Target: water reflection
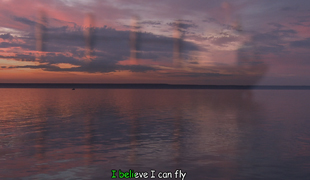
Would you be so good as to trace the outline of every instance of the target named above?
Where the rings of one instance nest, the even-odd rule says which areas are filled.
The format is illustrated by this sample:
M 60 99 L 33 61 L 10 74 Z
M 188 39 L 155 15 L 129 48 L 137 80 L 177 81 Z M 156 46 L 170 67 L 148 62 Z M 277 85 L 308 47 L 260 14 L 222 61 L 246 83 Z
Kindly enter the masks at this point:
M 87 162 L 89 165 L 93 162 L 95 158 L 94 159 L 93 152 L 94 150 L 93 145 L 95 141 L 95 130 L 93 126 L 94 126 L 93 118 L 91 117 L 84 119 L 86 120 L 85 125 L 85 154 Z
M 173 150 L 175 151 L 174 160 L 176 165 L 176 169 L 180 166 L 182 158 L 181 160 L 181 148 L 182 126 L 182 115 L 180 110 L 177 110 L 176 114 L 175 115 L 175 119 L 173 131 Z
M 0 138 L 1 148 L 0 152 L 1 178 L 28 179 L 108 179 L 111 175 L 111 169 L 146 171 L 153 169 L 160 171 L 173 171 L 177 169 L 187 172 L 186 179 L 301 179 L 307 176 L 309 153 L 304 150 L 310 147 L 308 129 L 310 124 L 305 120 L 309 113 L 304 106 L 309 105 L 310 96 L 306 92 L 300 96 L 288 91 L 275 94 L 271 91 L 263 91 L 255 92 L 254 96 L 247 96 L 248 91 L 232 90 L 125 90 L 118 89 L 86 90 L 79 89 L 75 91 L 64 89 L 0 89 L 3 96 L 1 106 Z M 298 102 L 302 99 L 303 106 L 292 106 L 288 108 L 280 104 L 273 104 L 284 98 L 291 104 Z M 294 173 L 285 173 L 289 169 L 294 169 Z M 284 129 L 290 129 L 289 134 L 284 133 Z

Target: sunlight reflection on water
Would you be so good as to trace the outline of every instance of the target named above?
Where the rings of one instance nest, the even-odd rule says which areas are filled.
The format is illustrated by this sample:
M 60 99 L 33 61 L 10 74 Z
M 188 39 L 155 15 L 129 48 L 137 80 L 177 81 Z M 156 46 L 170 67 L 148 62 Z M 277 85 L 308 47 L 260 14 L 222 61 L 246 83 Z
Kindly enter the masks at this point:
M 1 179 L 109 179 L 111 175 L 111 169 L 146 171 L 150 172 L 151 169 L 174 172 L 178 168 L 188 173 L 185 179 L 304 179 L 309 177 L 310 145 L 309 120 L 310 114 L 307 108 L 310 104 L 309 91 L 284 91 L 261 90 L 253 91 L 254 98 L 245 98 L 241 90 L 152 90 L 108 89 L 78 89 L 74 91 L 67 89 L 0 89 L 2 97 L 0 107 L 0 164 L 1 168 L 0 173 Z

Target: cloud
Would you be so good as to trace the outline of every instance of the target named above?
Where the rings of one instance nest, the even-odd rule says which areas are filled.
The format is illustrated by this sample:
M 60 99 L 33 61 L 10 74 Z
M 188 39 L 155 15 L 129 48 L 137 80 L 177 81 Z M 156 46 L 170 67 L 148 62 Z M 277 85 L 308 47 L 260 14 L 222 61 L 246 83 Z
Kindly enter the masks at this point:
M 19 61 L 25 61 L 34 62 L 35 60 L 35 56 L 30 54 L 20 54 L 16 53 L 18 54 L 6 56 L 4 55 L 0 55 L 0 58 L 7 59 L 13 59 Z
M 225 36 L 214 38 L 211 39 L 211 43 L 215 45 L 222 46 L 224 46 L 229 43 L 239 41 L 240 39 L 240 37 L 232 35 L 228 35 L 226 36 Z
M 307 38 L 303 40 L 295 41 L 291 42 L 290 45 L 291 47 L 304 48 L 310 48 L 310 38 Z
M 15 61 L 35 62 L 40 65 L 22 66 L 15 66 L 15 68 L 38 68 L 47 71 L 101 72 L 129 71 L 140 72 L 155 71 L 159 73 L 162 69 L 147 64 L 135 65 L 125 65 L 121 63 L 129 59 L 130 55 L 130 48 L 129 41 L 130 31 L 128 31 L 131 17 L 136 15 L 142 18 L 139 23 L 142 27 L 138 35 L 138 56 L 142 62 L 150 62 L 160 67 L 172 64 L 174 44 L 172 36 L 173 32 L 172 27 L 176 25 L 176 20 L 180 20 L 180 27 L 185 34 L 182 43 L 182 55 L 187 63 L 207 64 L 211 61 L 224 61 L 237 53 L 240 45 L 252 47 L 259 54 L 268 57 L 268 60 L 280 63 L 284 63 L 276 60 L 290 53 L 292 59 L 304 59 L 308 55 L 298 56 L 298 52 L 309 47 L 309 1 L 298 0 L 293 2 L 289 0 L 269 1 L 265 0 L 259 1 L 246 1 L 242 0 L 228 1 L 232 7 L 231 12 L 225 11 L 221 5 L 225 0 L 214 1 L 196 0 L 191 1 L 183 0 L 176 2 L 171 0 L 143 1 L 128 0 L 124 1 L 95 0 L 90 3 L 67 3 L 62 0 L 24 0 L 19 2 L 14 1 L 0 2 L 0 46 L 1 50 L 0 58 Z M 35 28 L 39 7 L 44 7 L 48 16 L 48 26 L 46 46 L 46 50 L 40 59 L 36 47 Z M 92 12 L 96 18 L 96 27 L 94 36 L 93 62 L 85 63 L 85 44 L 83 21 L 86 12 Z M 236 32 L 233 24 L 238 21 L 242 27 L 243 32 Z M 57 65 L 62 63 L 67 63 L 75 66 L 70 68 L 61 68 Z M 303 61 L 294 60 L 297 66 L 304 66 Z M 205 73 L 204 77 L 215 76 L 222 74 L 212 74 Z M 194 57 L 198 57 L 195 61 L 189 61 Z M 194 75 L 186 74 L 190 77 Z
M 173 27 L 178 26 L 178 28 L 180 28 L 184 30 L 191 28 L 195 28 L 199 26 L 197 25 L 190 20 L 178 20 L 178 22 L 173 22 L 167 23 L 168 25 Z
M 146 25 L 159 25 L 163 24 L 159 21 L 152 21 L 148 20 L 150 21 L 145 21 L 139 22 L 139 24 Z
M 4 40 L 12 40 L 14 37 L 9 33 L 5 33 L 7 34 L 1 34 L 0 37 L 1 38 Z
M 28 19 L 29 18 L 21 17 L 14 16 L 14 18 L 13 19 L 18 22 L 31 26 L 35 26 L 36 22 Z
M 42 69 L 45 71 L 53 71 L 62 72 L 67 71 L 95 73 L 99 72 L 104 73 L 119 71 L 144 72 L 149 71 L 156 71 L 156 68 L 146 65 L 123 65 L 117 64 L 121 61 L 128 60 L 130 55 L 130 50 L 129 41 L 130 31 L 117 30 L 106 26 L 95 28 L 95 33 L 92 37 L 95 41 L 93 49 L 94 51 L 92 60 L 89 62 L 85 62 L 85 46 L 84 28 L 79 26 L 73 27 L 62 26 L 60 27 L 49 27 L 47 31 L 47 39 L 45 43 L 47 51 L 42 53 L 36 52 L 35 45 L 36 41 L 34 36 L 34 32 L 29 32 L 27 37 L 14 37 L 18 41 L 2 42 L 0 44 L 0 48 L 7 48 L 7 52 L 12 54 L 10 55 L 1 55 L 0 58 L 10 59 L 14 59 L 18 61 L 35 61 L 41 64 L 37 65 L 13 66 L 9 68 L 21 68 Z M 172 64 L 174 38 L 143 32 L 138 32 L 139 37 L 138 44 L 140 44 L 138 51 L 138 58 L 157 62 L 168 63 L 163 61 L 170 59 Z M 192 51 L 198 49 L 198 46 L 191 42 L 183 41 L 183 53 L 185 58 Z M 24 50 L 33 51 L 31 52 L 13 53 L 16 55 L 12 55 L 13 51 L 9 49 L 13 47 L 18 47 Z M 63 68 L 56 66 L 61 63 L 65 63 L 77 66 L 79 67 Z M 10 33 L 0 36 L 7 39 L 11 37 Z M 23 21 L 28 22 L 27 18 L 22 18 Z
M 257 51 L 261 54 L 275 54 L 284 53 L 288 51 L 292 50 L 288 48 L 287 44 L 291 43 L 289 42 L 291 41 L 285 40 L 289 37 L 293 38 L 296 37 L 297 33 L 296 31 L 292 29 L 288 29 L 284 26 L 280 24 L 271 24 L 277 28 L 264 33 L 253 33 L 251 41 L 247 43 L 249 43 L 255 46 Z

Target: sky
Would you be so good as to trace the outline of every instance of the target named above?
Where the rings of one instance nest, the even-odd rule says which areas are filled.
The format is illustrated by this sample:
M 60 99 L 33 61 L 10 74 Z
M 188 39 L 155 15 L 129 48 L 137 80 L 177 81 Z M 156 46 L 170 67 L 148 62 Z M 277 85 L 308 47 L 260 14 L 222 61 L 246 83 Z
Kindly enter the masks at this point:
M 186 84 L 265 85 L 310 85 L 310 1 L 304 0 L 236 0 L 232 1 L 214 0 L 158 0 L 154 1 L 148 0 L 0 0 L 0 83 L 155 83 Z

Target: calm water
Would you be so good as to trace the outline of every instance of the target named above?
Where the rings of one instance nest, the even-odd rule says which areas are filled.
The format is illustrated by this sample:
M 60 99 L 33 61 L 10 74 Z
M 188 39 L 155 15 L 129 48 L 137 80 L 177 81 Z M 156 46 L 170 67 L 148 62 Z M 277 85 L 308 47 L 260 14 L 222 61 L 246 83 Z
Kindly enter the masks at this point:
M 148 172 L 150 177 L 150 169 L 156 170 L 155 175 L 160 171 L 175 173 L 176 168 L 186 172 L 185 180 L 218 179 L 239 179 L 243 180 L 252 179 L 310 179 L 310 91 L 270 90 L 243 91 L 235 90 L 162 90 L 78 89 L 74 91 L 67 89 L 0 89 L 0 179 L 111 179 L 111 169 L 126 171 L 131 169 L 137 172 Z

